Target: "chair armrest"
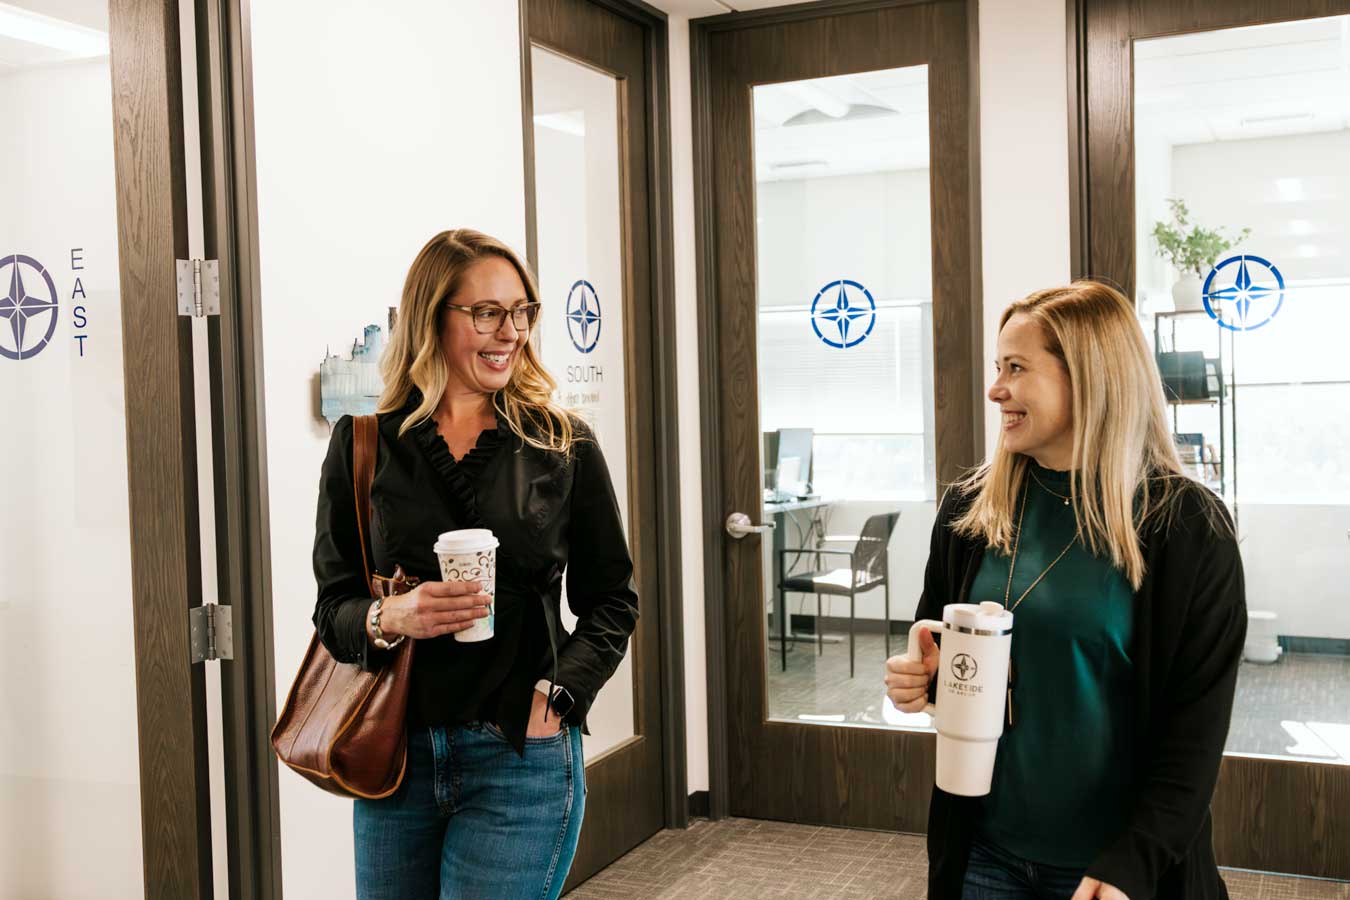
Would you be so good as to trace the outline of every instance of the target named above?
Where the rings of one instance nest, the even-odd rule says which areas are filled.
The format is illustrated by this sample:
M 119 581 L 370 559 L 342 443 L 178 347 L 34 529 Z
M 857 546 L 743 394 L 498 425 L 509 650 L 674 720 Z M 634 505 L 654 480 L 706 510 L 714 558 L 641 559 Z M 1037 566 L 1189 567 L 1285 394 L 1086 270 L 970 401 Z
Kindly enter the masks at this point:
M 818 555 L 823 552 L 827 553 L 840 551 L 823 551 L 812 548 L 784 548 L 778 551 L 778 556 L 781 558 L 791 554 L 814 554 Z
M 805 552 L 813 552 L 819 555 L 827 555 L 846 556 L 850 558 L 850 567 L 852 567 L 852 559 L 854 555 L 854 550 L 843 550 L 819 549 Z

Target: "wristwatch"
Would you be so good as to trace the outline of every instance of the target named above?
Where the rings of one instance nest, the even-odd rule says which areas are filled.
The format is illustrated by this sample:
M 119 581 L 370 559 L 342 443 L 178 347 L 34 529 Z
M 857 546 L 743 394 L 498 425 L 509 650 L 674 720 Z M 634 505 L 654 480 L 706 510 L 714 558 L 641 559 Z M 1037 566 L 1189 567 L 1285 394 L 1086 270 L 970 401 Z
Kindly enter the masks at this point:
M 377 598 L 370 608 L 369 619 L 374 646 L 382 650 L 390 650 L 395 648 L 403 642 L 407 635 L 399 635 L 392 642 L 387 640 L 380 626 L 383 598 Z
M 569 691 L 561 685 L 554 684 L 550 694 L 550 682 L 546 679 L 540 679 L 535 686 L 535 690 L 543 694 L 548 698 L 549 706 L 559 718 L 564 718 L 571 712 L 575 705 L 575 700 Z

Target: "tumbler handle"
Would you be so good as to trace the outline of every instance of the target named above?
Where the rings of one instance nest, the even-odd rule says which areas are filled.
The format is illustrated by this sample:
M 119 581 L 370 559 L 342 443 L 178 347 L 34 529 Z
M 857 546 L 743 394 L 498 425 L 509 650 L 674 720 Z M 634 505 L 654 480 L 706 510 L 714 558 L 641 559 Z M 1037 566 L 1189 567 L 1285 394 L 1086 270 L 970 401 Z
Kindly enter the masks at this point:
M 922 652 L 920 644 L 919 629 L 927 626 L 931 633 L 943 631 L 944 623 L 936 620 L 916 620 L 910 628 L 906 652 L 906 658 L 911 661 L 918 662 L 922 660 Z M 932 716 L 936 713 L 935 703 L 927 702 L 923 711 Z

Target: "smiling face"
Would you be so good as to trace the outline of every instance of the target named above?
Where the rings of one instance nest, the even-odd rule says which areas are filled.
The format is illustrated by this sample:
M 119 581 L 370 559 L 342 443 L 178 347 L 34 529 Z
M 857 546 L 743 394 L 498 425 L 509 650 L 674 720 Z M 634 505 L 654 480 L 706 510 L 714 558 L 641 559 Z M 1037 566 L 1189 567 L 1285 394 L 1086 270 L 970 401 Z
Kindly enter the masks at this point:
M 1029 456 L 1045 467 L 1062 471 L 1071 468 L 1073 443 L 1072 395 L 1068 372 L 1064 362 L 1047 348 L 1046 338 L 1041 326 L 1028 315 L 1019 312 L 1009 319 L 999 334 L 996 364 L 999 374 L 987 395 L 1002 411 L 1002 443 L 1007 450 Z
M 500 329 L 490 334 L 479 334 L 475 329 L 474 316 L 465 311 L 446 308 L 442 314 L 440 343 L 449 369 L 448 391 L 461 392 L 493 393 L 505 387 L 528 339 L 528 329 L 517 329 L 511 316 L 504 316 Z M 526 288 L 512 263 L 498 256 L 488 256 L 474 263 L 464 271 L 459 289 L 447 302 L 459 306 L 470 307 L 482 303 L 494 303 L 506 309 L 528 302 Z

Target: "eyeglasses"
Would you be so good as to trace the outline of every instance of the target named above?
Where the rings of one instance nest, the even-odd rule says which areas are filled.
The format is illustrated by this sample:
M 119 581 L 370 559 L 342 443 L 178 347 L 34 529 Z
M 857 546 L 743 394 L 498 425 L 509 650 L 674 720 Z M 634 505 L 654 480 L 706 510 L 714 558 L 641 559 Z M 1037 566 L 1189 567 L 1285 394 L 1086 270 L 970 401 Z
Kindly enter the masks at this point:
M 471 315 L 476 332 L 482 334 L 493 334 L 500 330 L 509 311 L 514 327 L 520 331 L 528 331 L 533 325 L 537 317 L 541 304 L 537 302 L 527 302 L 516 305 L 509 310 L 496 303 L 480 303 L 468 306 L 447 303 L 446 308 L 467 313 Z

